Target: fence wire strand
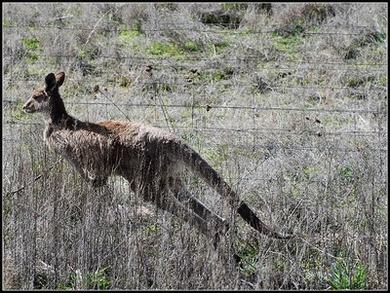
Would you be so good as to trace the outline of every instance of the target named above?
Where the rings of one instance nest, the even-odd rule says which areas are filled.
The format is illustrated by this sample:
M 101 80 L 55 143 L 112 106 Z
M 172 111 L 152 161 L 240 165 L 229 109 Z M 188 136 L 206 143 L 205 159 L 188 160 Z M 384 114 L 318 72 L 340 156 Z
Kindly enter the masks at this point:
M 334 113 L 342 113 L 375 114 L 387 114 L 387 111 L 364 109 L 331 109 L 299 108 L 277 107 L 265 107 L 251 106 L 229 105 L 215 105 L 211 104 L 201 105 L 174 104 L 173 104 L 164 104 L 164 107 L 169 108 L 187 108 L 204 109 L 209 112 L 212 109 L 243 109 L 259 111 L 283 111 L 306 112 L 311 112 Z M 117 106 L 128 107 L 154 107 L 157 105 L 154 103 L 116 103 Z M 68 105 L 81 105 L 92 106 L 96 105 L 109 106 L 115 106 L 111 103 L 105 102 L 67 102 Z M 17 104 L 21 102 L 17 100 L 11 100 L 3 99 L 1 103 L 13 104 Z
M 202 29 L 194 27 L 179 27 L 177 26 L 173 28 L 170 27 L 166 28 L 142 28 L 142 32 L 153 32 L 176 31 L 188 31 L 206 33 L 213 33 L 220 34 L 222 33 L 251 35 L 252 34 L 272 34 L 279 33 L 281 29 L 287 29 L 282 27 L 279 29 L 263 30 L 247 29 L 240 31 L 225 30 L 219 29 L 219 30 L 211 28 L 206 29 Z M 9 25 L 3 26 L 3 29 L 11 30 L 22 29 L 55 29 L 75 31 L 101 31 L 112 32 L 117 33 L 123 30 L 119 28 L 97 27 L 73 26 L 72 27 L 66 26 L 37 24 L 33 26 L 20 24 L 17 25 Z M 315 32 L 306 31 L 301 33 L 304 35 L 310 35 L 314 36 L 333 35 L 340 36 L 357 35 L 361 35 L 363 32 L 343 32 L 337 31 Z
M 366 66 L 364 67 L 374 67 L 383 66 L 383 69 L 370 69 L 370 71 L 377 72 L 386 72 L 388 63 L 343 63 L 339 61 L 330 61 L 326 62 L 317 60 L 300 60 L 296 61 L 292 61 L 274 62 L 275 66 L 270 68 L 269 65 L 257 64 L 258 68 L 269 70 L 322 70 L 339 71 L 358 70 L 354 67 Z M 144 66 L 149 65 L 167 67 L 167 66 L 179 68 L 196 67 L 200 65 L 180 63 L 177 62 L 182 60 L 177 60 L 171 57 L 162 57 L 126 56 L 118 54 L 119 55 L 99 55 L 96 59 L 126 60 L 136 60 L 148 62 L 160 62 L 155 64 L 135 63 L 124 63 L 127 65 L 135 65 Z M 204 61 L 210 63 L 212 61 L 218 62 L 218 61 L 226 63 L 227 61 L 232 62 L 242 62 L 250 60 L 256 60 L 261 61 L 261 57 L 253 55 L 248 55 L 242 58 L 231 58 L 227 56 L 207 57 L 185 57 L 186 61 L 200 62 Z M 60 63 L 67 64 L 75 63 L 73 59 L 78 57 L 78 55 L 72 54 L 36 54 L 35 56 L 42 59 L 55 58 L 71 59 L 71 60 Z M 3 56 L 3 59 L 12 59 L 16 57 L 12 55 Z M 241 68 L 241 65 L 237 65 L 227 64 L 227 66 Z M 45 64 L 49 61 L 41 61 L 37 60 L 33 62 Z M 286 67 L 285 64 L 295 64 L 295 67 Z M 334 65 L 341 65 L 346 67 L 344 68 L 335 68 Z M 27 57 L 25 53 L 24 55 L 18 56 L 18 58 Z M 314 64 L 315 67 L 306 67 Z M 160 63 L 163 61 L 166 61 L 170 63 Z M 332 66 L 325 68 L 321 66 Z M 93 65 L 93 60 L 90 61 Z

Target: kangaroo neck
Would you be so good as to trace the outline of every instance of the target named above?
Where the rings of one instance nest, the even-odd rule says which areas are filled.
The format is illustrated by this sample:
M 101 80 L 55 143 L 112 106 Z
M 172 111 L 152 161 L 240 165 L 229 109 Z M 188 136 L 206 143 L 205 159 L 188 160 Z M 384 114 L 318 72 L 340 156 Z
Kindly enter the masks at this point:
M 48 117 L 51 123 L 56 124 L 60 123 L 61 121 L 65 119 L 69 116 L 65 110 L 65 106 L 58 92 L 58 88 L 52 93 L 51 100 L 51 104 L 49 108 L 49 113 Z
M 66 111 L 64 103 L 59 94 L 58 89 L 55 89 L 51 94 L 50 101 L 50 105 L 48 110 L 44 112 L 44 119 L 47 125 L 52 126 L 56 128 L 74 128 L 72 125 L 77 124 L 77 120 L 70 116 Z

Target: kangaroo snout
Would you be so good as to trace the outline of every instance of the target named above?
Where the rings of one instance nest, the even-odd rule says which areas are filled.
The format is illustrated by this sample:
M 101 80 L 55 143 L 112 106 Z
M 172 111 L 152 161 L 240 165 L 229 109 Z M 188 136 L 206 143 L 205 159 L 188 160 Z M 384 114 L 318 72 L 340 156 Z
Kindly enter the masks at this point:
M 33 101 L 29 100 L 23 105 L 23 107 L 22 108 L 25 113 L 32 113 L 36 111 Z

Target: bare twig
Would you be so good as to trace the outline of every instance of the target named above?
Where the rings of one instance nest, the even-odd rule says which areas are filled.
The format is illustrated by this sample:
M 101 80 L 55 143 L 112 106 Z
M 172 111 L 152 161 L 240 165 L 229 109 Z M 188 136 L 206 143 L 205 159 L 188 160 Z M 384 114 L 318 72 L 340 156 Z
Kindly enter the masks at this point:
M 61 158 L 58 160 L 51 166 L 45 170 L 41 174 L 37 176 L 31 181 L 26 185 L 24 185 L 16 190 L 14 191 L 9 192 L 10 195 L 17 193 L 23 190 L 29 185 L 39 180 L 42 176 L 47 174 L 47 172 L 54 168 L 56 166 L 64 159 Z

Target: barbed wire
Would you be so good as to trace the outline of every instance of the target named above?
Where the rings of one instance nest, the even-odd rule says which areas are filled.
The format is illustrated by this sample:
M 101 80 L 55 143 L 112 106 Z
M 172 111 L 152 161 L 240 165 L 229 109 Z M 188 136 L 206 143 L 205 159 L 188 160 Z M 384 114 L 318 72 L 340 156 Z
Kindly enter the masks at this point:
M 268 177 L 270 178 L 264 177 L 251 177 L 249 178 L 233 176 L 224 176 L 223 171 L 224 170 L 218 170 L 219 173 L 230 180 L 232 180 L 236 181 L 236 183 L 244 181 L 259 182 L 269 182 L 270 183 L 275 181 L 280 182 L 281 178 L 273 177 Z M 303 183 L 308 184 L 317 183 L 325 186 L 325 185 L 338 180 L 334 179 L 329 180 L 329 179 L 322 178 L 324 179 L 319 179 L 309 178 L 308 180 Z M 59 162 L 63 160 L 61 157 L 59 160 L 58 160 L 50 167 L 43 173 L 45 173 L 50 170 L 57 166 Z M 14 191 L 10 192 L 11 194 L 16 193 L 24 189 L 26 185 L 23 185 L 23 186 Z M 44 174 L 42 173 L 34 178 L 32 182 L 39 180 Z M 375 184 L 383 185 L 387 185 L 387 182 L 380 181 L 376 181 Z M 359 178 L 361 177 L 349 177 L 348 180 L 352 181 L 361 179 Z M 283 178 L 282 177 L 282 181 L 288 181 L 292 179 L 293 178 Z M 4 138 L 3 141 L 7 141 Z
M 386 70 L 388 63 L 359 63 L 323 62 L 319 62 L 316 60 L 300 60 L 296 61 L 284 61 L 279 63 L 273 62 L 277 66 L 271 67 L 267 64 L 256 64 L 257 67 L 268 70 L 300 70 L 304 69 L 309 70 L 329 70 L 334 71 L 355 70 L 358 68 L 334 68 L 335 65 L 342 65 L 346 67 L 363 66 L 369 67 L 386 66 Z M 191 68 L 198 67 L 194 64 L 181 64 L 176 62 L 182 60 L 171 57 L 162 56 L 156 57 L 132 56 L 123 56 L 119 55 L 101 55 L 95 58 L 97 59 L 130 60 L 132 59 L 153 62 L 160 62 L 152 64 L 136 63 L 124 63 L 127 65 L 141 65 L 165 66 Z M 250 60 L 256 60 L 263 61 L 261 56 L 249 55 L 241 58 L 232 58 L 224 56 L 212 57 L 191 57 L 189 56 L 184 59 L 187 61 L 205 61 L 209 63 L 214 61 L 217 62 L 225 62 L 229 61 L 236 62 L 242 62 Z M 35 54 L 36 57 L 41 58 L 64 58 L 73 59 L 78 58 L 78 55 L 66 54 Z M 3 56 L 3 59 L 14 59 L 19 60 L 23 57 L 29 57 L 25 54 L 24 56 L 13 56 L 11 55 Z M 228 64 L 228 67 L 239 68 L 244 67 L 241 65 L 234 65 Z M 297 64 L 297 67 L 287 67 L 283 64 Z M 48 62 L 36 60 L 35 63 L 47 64 Z M 60 63 L 66 64 L 73 63 L 75 60 Z M 373 72 L 378 71 L 385 72 L 384 70 L 373 69 Z M 323 65 L 328 66 L 333 66 L 330 68 L 322 68 Z M 309 65 L 314 65 L 317 67 L 306 67 Z M 93 63 L 94 60 L 84 61 Z M 161 63 L 161 61 L 166 61 L 170 63 Z
M 361 131 L 357 130 L 349 131 L 343 131 L 329 132 L 322 130 L 315 130 L 317 131 L 309 130 L 299 130 L 279 128 L 266 128 L 268 127 L 260 128 L 253 127 L 251 128 L 240 128 L 218 127 L 203 127 L 199 126 L 193 127 L 175 126 L 174 129 L 177 130 L 187 130 L 203 132 L 232 132 L 251 133 L 249 132 L 258 133 L 263 133 L 276 135 L 280 134 L 289 135 L 312 135 L 318 137 L 350 135 L 357 136 L 370 136 L 387 135 L 387 131 Z M 26 122 L 14 120 L 8 120 L 4 121 L 5 124 L 32 125 L 44 126 L 44 123 L 38 122 Z M 155 125 L 155 127 L 166 128 L 168 126 L 161 125 Z
M 164 104 L 164 107 L 169 108 L 190 108 L 197 109 L 202 108 L 207 110 L 205 111 L 209 111 L 214 108 L 217 109 L 246 109 L 256 111 L 286 111 L 309 112 L 314 112 L 337 113 L 356 113 L 383 114 L 387 114 L 387 111 L 374 110 L 358 109 L 320 109 L 310 108 L 302 109 L 304 108 L 272 107 L 244 106 L 236 105 L 218 105 L 208 104 L 204 105 L 194 104 Z M 160 106 L 160 105 L 153 103 L 116 103 L 117 106 L 128 107 L 151 107 Z M 72 102 L 70 101 L 66 103 L 69 105 L 84 105 L 91 106 L 98 105 L 109 106 L 113 106 L 113 103 L 103 102 Z M 17 104 L 21 102 L 17 100 L 11 100 L 4 99 L 1 103 Z
M 361 30 L 362 29 L 371 30 L 376 30 L 376 27 L 371 25 L 350 24 L 346 23 L 338 23 L 334 24 L 321 24 L 321 27 L 334 28 L 342 28 L 357 29 Z M 247 25 L 246 21 L 244 20 L 238 22 L 236 21 L 232 22 L 222 21 L 214 21 L 208 20 L 205 22 L 200 19 L 190 19 L 196 24 L 200 24 L 205 26 L 214 25 L 228 26 Z M 188 26 L 190 22 L 159 22 L 153 25 L 161 27 L 168 26 L 176 26 L 181 27 Z M 54 25 L 52 22 L 65 19 L 72 19 L 74 18 L 73 14 L 60 17 L 56 17 L 52 19 L 47 19 L 48 23 L 38 23 L 38 25 Z M 268 24 L 267 27 L 270 28 L 275 28 L 275 29 L 286 26 L 286 23 L 276 23 L 272 24 Z M 107 26 L 112 25 L 118 25 L 118 22 L 111 21 L 111 22 L 107 21 L 103 24 Z M 84 23 L 76 23 L 72 21 L 73 26 L 77 27 L 86 25 Z M 18 24 L 13 23 L 12 25 L 18 26 Z M 333 6 L 337 3 L 332 3 Z M 175 4 L 181 4 L 180 2 Z
M 167 108 L 202 108 L 208 111 L 215 109 L 245 109 L 253 111 L 271 111 L 316 112 L 328 113 L 387 114 L 388 111 L 359 109 L 319 109 L 309 108 L 307 109 L 282 107 L 264 107 L 232 105 L 191 105 L 169 104 L 163 106 Z M 268 70 L 326 70 L 347 71 L 351 70 L 356 71 L 356 67 L 361 66 L 372 67 L 387 66 L 387 63 L 352 63 L 304 61 L 290 61 L 274 67 L 268 67 L 264 65 L 263 69 Z M 293 135 L 315 135 L 319 136 L 336 135 L 344 135 L 351 134 L 356 136 L 361 135 L 371 135 L 376 136 L 382 134 L 388 134 L 381 131 L 346 131 L 340 132 L 308 131 L 295 132 L 291 129 L 253 128 L 244 129 L 211 127 L 201 128 L 195 128 L 177 127 L 175 128 L 184 130 L 188 129 L 198 131 L 211 131 L 248 132 L 287 133 Z M 212 32 L 220 33 L 225 32 L 243 34 L 268 34 L 277 32 L 284 27 L 281 27 L 270 30 L 264 30 L 260 31 L 254 30 L 235 31 L 227 30 L 221 30 L 199 29 L 191 27 L 177 27 L 175 28 L 143 29 L 142 31 L 158 32 L 159 31 L 172 31 L 189 30 L 207 33 Z M 118 56 L 103 55 L 96 58 L 120 60 L 135 60 L 159 62 L 164 61 L 173 61 L 175 64 L 154 64 L 154 66 L 165 66 L 180 67 L 184 66 L 191 67 L 197 67 L 192 64 L 178 64 L 176 59 L 165 57 Z M 4 29 L 27 28 L 48 28 L 70 30 L 98 30 L 113 31 L 117 32 L 122 30 L 122 28 L 118 28 L 96 27 L 92 28 L 80 26 L 75 27 L 39 25 L 32 26 L 26 25 L 12 25 L 3 27 Z M 347 90 L 355 92 L 363 92 L 352 88 L 338 87 L 307 87 L 270 85 L 271 88 L 311 90 Z M 137 83 L 137 85 L 196 85 L 196 82 L 181 83 L 175 82 L 152 81 L 148 82 Z M 237 62 L 251 60 L 261 60 L 260 56 L 246 56 L 243 58 L 231 58 L 222 56 L 222 60 L 214 60 L 217 61 L 233 61 Z M 329 32 L 305 32 L 302 34 L 317 35 L 360 35 L 361 33 Z M 158 106 L 154 103 L 122 103 L 115 105 L 123 107 L 153 107 Z M 77 55 L 65 54 L 40 54 L 37 58 L 77 58 Z M 67 102 L 71 105 L 96 105 L 113 106 L 112 103 L 108 103 L 98 102 L 94 103 L 86 102 Z M 3 78 L 3 81 L 25 81 L 37 82 L 42 80 L 34 79 L 12 78 Z M 194 58 L 190 57 L 185 60 L 208 61 L 214 61 L 211 57 L 203 58 Z M 92 80 L 91 82 L 118 82 L 108 79 Z M 385 86 L 381 88 L 376 88 L 365 89 L 364 92 L 379 90 L 386 90 Z M 279 67 L 288 64 L 297 64 L 301 68 L 295 67 Z M 19 101 L 3 100 L 3 103 L 17 103 Z M 6 121 L 7 124 L 24 124 L 20 122 Z M 381 69 L 379 70 L 371 70 L 367 72 L 387 72 Z M 15 59 L 18 56 L 5 56 L 5 58 Z M 334 65 L 341 65 L 347 68 L 335 68 Z M 330 68 L 321 68 L 322 65 L 333 66 Z M 70 79 L 70 81 L 81 81 L 85 79 Z M 307 65 L 315 65 L 315 68 L 308 68 Z M 378 149 L 384 151 L 388 149 Z M 147 64 L 138 64 L 141 66 Z
M 222 132 L 241 132 L 246 133 L 250 132 L 263 133 L 268 133 L 275 134 L 280 133 L 290 135 L 311 135 L 319 137 L 326 136 L 348 135 L 359 136 L 376 136 L 379 134 L 386 134 L 382 131 L 346 131 L 328 132 L 321 130 L 314 131 L 312 130 L 308 130 L 294 131 L 294 129 L 288 129 L 266 128 L 239 128 L 217 127 L 174 127 L 179 130 L 191 130 L 203 132 L 203 131 Z
M 377 27 L 367 25 L 363 25 L 339 24 L 321 24 L 321 27 L 340 28 L 348 28 L 355 29 L 353 28 L 362 29 L 368 29 L 375 30 L 376 28 Z M 207 21 L 207 23 L 203 23 L 202 21 L 199 22 L 205 25 L 227 25 L 231 24 L 236 25 L 236 23 L 229 22 L 215 21 Z M 163 26 L 168 26 L 173 25 L 181 27 L 181 26 L 188 25 L 188 23 L 170 22 L 165 22 L 161 23 L 158 23 L 154 25 Z M 269 27 L 277 29 L 277 28 L 281 28 L 286 26 L 286 24 L 280 23 L 279 24 L 275 24 L 267 25 Z M 111 23 L 107 22 L 106 25 L 111 25 L 115 23 Z M 81 22 L 80 25 L 82 25 Z
M 266 89 L 271 90 L 278 89 L 287 90 L 320 91 L 326 90 L 338 93 L 347 91 L 356 94 L 362 94 L 372 92 L 383 92 L 387 91 L 387 87 L 377 86 L 370 85 L 370 86 L 362 89 L 349 87 L 325 86 L 299 86 L 277 85 L 269 84 Z M 195 86 L 204 85 L 204 82 L 200 81 L 192 81 L 194 80 L 183 82 L 161 81 L 138 82 L 132 83 L 130 79 L 129 84 L 131 86 L 173 86 L 171 87 L 180 86 Z M 105 79 L 88 79 L 88 83 L 113 84 L 121 84 L 121 78 L 126 78 L 126 74 L 120 76 L 116 76 Z M 8 85 L 12 85 L 16 83 L 41 83 L 43 79 L 33 78 L 25 78 L 17 77 L 13 78 L 3 78 L 3 85 L 5 81 L 12 82 Z M 256 82 L 254 81 L 239 81 L 235 80 L 233 83 L 227 80 L 219 80 L 212 83 L 235 85 L 240 85 L 255 86 Z M 85 78 L 67 78 L 67 83 L 78 83 L 86 80 Z
M 336 152 L 334 151 L 349 153 L 361 153 L 366 151 L 382 153 L 387 153 L 389 149 L 385 148 L 359 147 L 354 148 L 342 147 L 338 147 L 330 146 L 325 144 L 320 146 L 313 146 L 291 145 L 285 145 L 280 143 L 276 143 L 275 148 L 276 150 L 280 149 L 292 151 L 317 151 L 324 152 L 331 151 Z M 252 150 L 259 149 L 263 149 L 270 152 L 271 146 L 264 144 L 253 144 L 250 143 L 246 144 L 209 144 L 205 146 L 221 146 L 234 148 L 239 149 L 248 149 Z M 8 138 L 3 138 L 3 142 L 19 143 L 21 141 L 14 138 Z M 33 123 L 13 123 L 11 124 L 30 125 L 38 125 L 43 126 L 42 123 L 31 122 Z M 192 131 L 201 131 L 201 129 L 197 128 L 184 128 Z M 160 128 L 164 128 L 162 125 Z
M 241 31 L 234 30 L 228 29 L 223 30 L 209 29 L 203 29 L 195 27 L 169 27 L 165 28 L 142 28 L 141 31 L 144 32 L 184 31 L 208 33 L 218 33 L 241 34 L 247 35 L 252 34 L 273 34 L 278 33 L 282 30 L 287 28 L 281 27 L 276 29 L 266 30 L 258 30 L 247 28 Z M 9 29 L 7 30 L 18 29 L 55 29 L 75 31 L 95 31 L 118 32 L 122 31 L 125 29 L 116 27 L 114 28 L 102 27 L 68 26 L 35 24 L 34 26 L 22 24 L 16 25 L 3 25 L 3 29 Z M 361 35 L 363 32 L 328 32 L 316 32 L 304 31 L 300 33 L 303 35 L 321 36 L 324 35 L 337 35 L 341 36 L 352 35 Z

